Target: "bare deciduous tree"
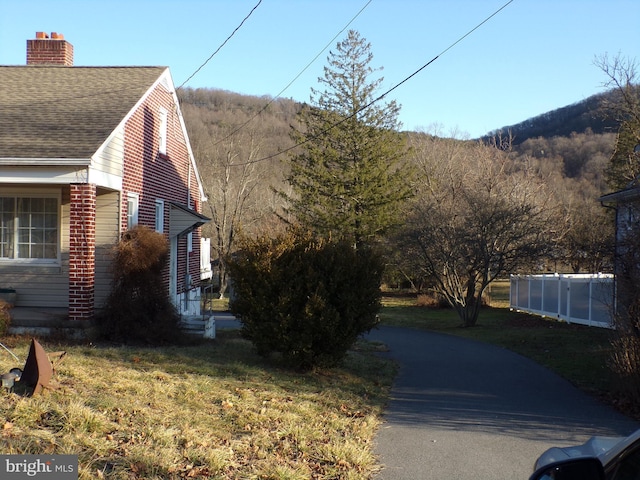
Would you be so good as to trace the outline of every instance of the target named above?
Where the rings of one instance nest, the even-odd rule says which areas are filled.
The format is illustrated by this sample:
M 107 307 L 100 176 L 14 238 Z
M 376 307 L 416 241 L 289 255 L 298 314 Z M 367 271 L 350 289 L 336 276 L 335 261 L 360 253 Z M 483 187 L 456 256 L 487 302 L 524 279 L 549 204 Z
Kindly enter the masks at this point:
M 191 143 L 208 199 L 208 211 L 204 211 L 212 220 L 203 227 L 203 235 L 212 238 L 212 259 L 218 266 L 217 272 L 221 297 L 227 290 L 227 273 L 225 258 L 234 251 L 236 237 L 241 231 L 250 234 L 264 230 L 277 218 L 273 214 L 278 207 L 275 203 L 278 199 L 272 188 L 283 180 L 282 168 L 274 168 L 275 159 L 262 160 L 277 149 L 278 136 L 274 134 L 274 125 L 263 126 L 259 121 L 249 122 L 254 109 L 235 104 L 233 95 L 215 91 L 189 91 L 184 94 L 194 96 L 200 101 L 196 104 L 185 104 L 183 108 L 188 125 Z
M 549 248 L 553 229 L 558 225 L 551 220 L 550 197 L 539 177 L 521 163 L 516 169 L 503 150 L 478 143 L 431 137 L 415 148 L 417 162 L 422 172 L 421 181 L 413 210 L 400 237 L 405 254 L 422 276 L 429 278 L 436 293 L 442 296 L 457 312 L 464 326 L 474 326 L 478 319 L 482 295 L 489 284 L 501 275 L 513 272 L 519 267 L 537 261 Z
M 602 193 L 594 185 L 583 179 L 579 180 L 567 178 L 561 178 L 552 187 L 564 213 L 563 217 L 566 223 L 564 235 L 559 240 L 554 251 L 554 256 L 556 260 L 554 271 L 564 271 L 563 266 L 568 265 L 573 273 L 588 273 L 609 272 L 613 271 L 614 250 L 613 246 L 615 221 L 612 211 L 602 207 L 598 199 Z
M 612 343 L 612 352 L 610 366 L 617 379 L 617 395 L 636 410 L 640 404 L 640 289 L 640 244 L 638 237 L 639 202 L 637 196 L 633 194 L 622 204 L 616 205 L 618 226 L 616 230 L 616 278 L 615 333 Z M 611 188 L 622 190 L 632 186 L 637 190 L 640 173 L 640 153 L 637 148 L 640 143 L 640 86 L 638 82 L 636 61 L 618 56 L 611 60 L 605 55 L 596 60 L 596 65 L 600 67 L 607 79 L 604 86 L 613 89 L 618 94 L 606 106 L 613 117 L 620 122 L 614 153 L 606 173 L 608 182 Z
M 260 151 L 259 145 L 251 133 L 242 135 L 243 139 L 232 137 L 217 145 L 211 146 L 202 154 L 203 176 L 209 204 L 213 234 L 212 250 L 218 263 L 218 273 L 221 297 L 226 291 L 227 283 L 227 273 L 225 257 L 233 251 L 235 238 L 241 227 L 248 228 L 260 218 L 261 210 L 255 202 L 254 192 L 266 175 L 260 164 L 250 162 L 255 159 Z
M 606 77 L 603 87 L 614 90 L 615 95 L 603 105 L 610 117 L 615 118 L 619 126 L 615 149 L 609 166 L 606 172 L 607 180 L 611 188 L 618 189 L 625 188 L 630 182 L 635 181 L 640 174 L 640 157 L 635 148 L 640 142 L 640 87 L 636 61 L 632 59 L 618 56 L 610 58 L 605 54 L 595 60 L 595 64 L 602 70 Z

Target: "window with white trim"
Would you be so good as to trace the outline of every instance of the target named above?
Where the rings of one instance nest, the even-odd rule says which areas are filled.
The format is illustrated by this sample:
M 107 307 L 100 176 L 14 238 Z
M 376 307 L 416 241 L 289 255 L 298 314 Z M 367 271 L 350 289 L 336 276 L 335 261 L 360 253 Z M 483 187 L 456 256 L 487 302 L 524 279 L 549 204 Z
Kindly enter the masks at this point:
M 33 263 L 57 263 L 59 256 L 59 195 L 49 195 L 24 194 L 25 195 L 0 196 L 0 260 L 24 260 Z
M 167 150 L 167 138 L 168 112 L 165 108 L 160 108 L 159 111 L 159 153 L 166 154 Z
M 139 201 L 139 197 L 137 193 L 127 193 L 127 228 L 130 229 L 138 224 L 138 215 Z
M 160 199 L 156 199 L 155 204 L 155 231 L 159 233 L 163 233 L 164 229 L 164 201 Z

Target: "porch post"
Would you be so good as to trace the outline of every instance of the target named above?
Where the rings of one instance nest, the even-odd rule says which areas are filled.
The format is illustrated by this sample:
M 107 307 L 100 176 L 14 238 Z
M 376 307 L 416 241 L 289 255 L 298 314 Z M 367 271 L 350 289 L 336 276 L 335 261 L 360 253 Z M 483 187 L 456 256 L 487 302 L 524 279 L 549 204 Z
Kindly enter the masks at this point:
M 69 256 L 69 320 L 88 320 L 93 317 L 94 309 L 95 272 L 96 196 L 96 184 L 70 184 L 70 191 Z

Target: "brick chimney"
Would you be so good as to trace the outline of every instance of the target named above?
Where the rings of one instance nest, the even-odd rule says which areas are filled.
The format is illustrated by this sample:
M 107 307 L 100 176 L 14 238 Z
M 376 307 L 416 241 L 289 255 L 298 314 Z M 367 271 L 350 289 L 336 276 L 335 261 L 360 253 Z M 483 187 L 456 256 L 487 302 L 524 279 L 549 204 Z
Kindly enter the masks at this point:
M 52 31 L 50 38 L 46 32 L 36 32 L 36 38 L 32 40 L 27 40 L 27 65 L 54 65 L 73 66 L 73 45 L 65 40 L 63 35 Z

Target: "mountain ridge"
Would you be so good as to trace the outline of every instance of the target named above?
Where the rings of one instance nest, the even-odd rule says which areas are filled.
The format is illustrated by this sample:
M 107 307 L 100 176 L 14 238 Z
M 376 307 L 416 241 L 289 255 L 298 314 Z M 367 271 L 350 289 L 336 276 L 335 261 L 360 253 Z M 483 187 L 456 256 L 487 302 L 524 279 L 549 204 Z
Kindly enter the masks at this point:
M 582 133 L 589 130 L 595 134 L 617 133 L 618 124 L 614 119 L 608 118 L 602 105 L 614 96 L 614 91 L 610 91 L 593 95 L 583 100 L 546 112 L 513 125 L 501 127 L 488 133 L 481 139 L 487 139 L 497 135 L 509 134 L 513 139 L 513 143 L 517 145 L 522 143 L 529 139 L 541 137 L 550 138 L 558 136 L 567 137 L 574 133 Z

